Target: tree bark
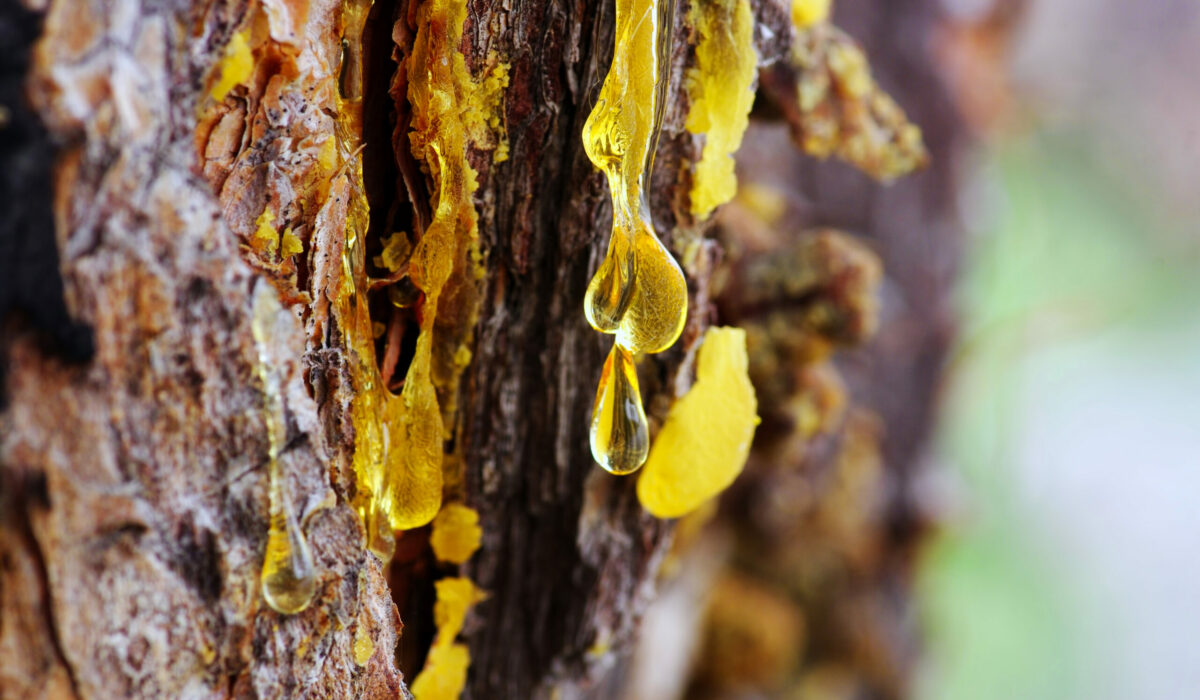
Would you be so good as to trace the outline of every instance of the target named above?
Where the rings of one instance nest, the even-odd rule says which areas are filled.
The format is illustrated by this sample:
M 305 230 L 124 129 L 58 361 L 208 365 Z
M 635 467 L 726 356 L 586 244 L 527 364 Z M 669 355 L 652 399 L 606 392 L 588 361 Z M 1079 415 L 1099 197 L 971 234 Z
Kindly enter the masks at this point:
M 5 166 L 29 179 L 11 178 L 4 206 L 25 207 L 0 242 L 17 250 L 0 312 L 18 311 L 4 326 L 6 407 L 0 419 L 3 516 L 0 538 L 0 697 L 397 697 L 418 670 L 434 635 L 432 581 L 455 570 L 432 558 L 424 528 L 402 534 L 390 567 L 366 550 L 351 461 L 357 438 L 349 417 L 355 393 L 336 300 L 351 199 L 361 187 L 372 210 L 362 237 L 369 256 L 401 228 L 418 240 L 430 221 L 432 182 L 409 150 L 405 66 L 417 33 L 415 0 L 376 0 L 357 44 L 342 46 L 352 3 L 224 0 L 194 4 L 140 0 L 48 1 L 36 11 L 6 10 L 0 28 L 23 39 L 6 60 L 5 89 L 20 83 L 28 102 L 5 101 L 22 138 L 5 142 Z M 481 513 L 483 547 L 460 571 L 488 593 L 463 630 L 471 655 L 467 698 L 612 697 L 625 680 L 628 656 L 673 540 L 674 524 L 650 517 L 637 502 L 634 479 L 613 477 L 594 467 L 586 427 L 607 343 L 582 317 L 583 293 L 606 248 L 611 216 L 606 185 L 583 153 L 580 132 L 613 52 L 613 7 L 606 1 L 511 3 L 471 0 L 460 48 L 474 77 L 500 60 L 509 66 L 501 106 L 509 158 L 475 144 L 465 154 L 480 183 L 474 196 L 483 269 L 467 367 L 453 389 L 446 490 Z M 768 182 L 787 195 L 783 241 L 817 225 L 847 230 L 881 257 L 886 281 L 878 340 L 841 357 L 851 405 L 877 417 L 880 468 L 895 481 L 879 517 L 865 525 L 883 553 L 854 574 L 853 591 L 900 601 L 885 613 L 902 643 L 869 697 L 901 695 L 917 635 L 906 620 L 909 552 L 921 527 L 909 484 L 921 454 L 951 326 L 948 296 L 958 254 L 955 160 L 966 142 L 927 45 L 939 22 L 935 0 L 843 0 L 835 19 L 865 44 L 878 77 L 924 129 L 932 155 L 930 170 L 887 189 L 842 165 L 816 165 L 787 144 L 787 130 L 762 94 L 738 166 L 744 181 Z M 687 131 L 686 70 L 696 62 L 687 2 L 678 0 L 671 56 L 673 71 L 651 190 L 653 217 L 666 245 L 685 262 L 691 308 L 682 340 L 638 369 L 653 425 L 690 386 L 694 353 L 710 323 L 755 323 L 734 290 L 718 288 L 718 271 L 747 263 L 735 253 L 749 232 L 729 213 L 719 216 L 718 236 L 688 210 L 691 171 L 704 141 Z M 278 459 L 320 572 L 316 599 L 299 615 L 278 615 L 263 602 L 259 579 L 268 525 L 269 415 L 259 374 L 265 365 L 277 380 L 287 439 Z M 778 485 L 779 465 L 812 479 L 832 469 L 840 450 L 816 445 L 794 466 L 760 444 L 743 481 L 728 494 L 717 522 L 726 531 L 754 515 L 757 497 Z M 339 129 L 340 97 L 361 54 L 363 182 L 346 169 L 314 186 L 320 143 Z M 785 59 L 793 36 L 787 3 L 763 0 L 753 4 L 760 67 Z M 212 93 L 236 33 L 254 41 L 253 70 L 229 100 Z M 293 260 L 266 257 L 255 241 L 268 205 L 304 247 Z M 254 338 L 255 300 L 266 288 L 283 302 L 265 345 Z M 822 624 L 830 640 L 855 622 L 837 618 Z

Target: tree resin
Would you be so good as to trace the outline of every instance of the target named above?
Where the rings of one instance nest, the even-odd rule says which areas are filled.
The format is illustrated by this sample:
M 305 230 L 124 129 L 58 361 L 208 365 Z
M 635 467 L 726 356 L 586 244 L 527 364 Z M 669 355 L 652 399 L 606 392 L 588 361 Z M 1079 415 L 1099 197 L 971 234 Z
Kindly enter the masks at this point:
M 310 604 L 316 589 L 315 569 L 311 551 L 290 503 L 278 455 L 286 439 L 279 375 L 269 369 L 271 362 L 268 343 L 271 328 L 283 312 L 275 292 L 269 284 L 261 283 L 256 287 L 253 305 L 252 330 L 258 355 L 256 370 L 263 387 L 264 399 L 264 419 L 268 434 L 269 524 L 266 549 L 261 576 L 262 592 L 270 608 L 284 614 L 294 614 L 303 610 Z
M 272 508 L 268 538 L 261 578 L 264 598 L 271 608 L 283 614 L 296 614 L 307 608 L 313 598 L 316 586 L 315 569 L 310 548 L 290 507 L 275 507 L 274 501 L 282 499 L 282 489 L 272 484 Z M 282 481 L 277 475 L 272 474 L 272 482 Z M 277 465 L 272 471 L 278 472 Z
M 585 296 L 585 316 L 594 329 L 617 336 L 604 369 L 593 412 L 590 437 L 594 458 L 608 471 L 620 474 L 636 471 L 647 458 L 649 439 L 632 356 L 637 353 L 658 353 L 671 346 L 680 335 L 686 318 L 687 289 L 682 270 L 654 233 L 645 189 L 662 116 L 663 96 L 669 78 L 667 68 L 673 3 L 669 0 L 616 0 L 614 57 L 596 104 L 583 129 L 584 148 L 593 164 L 606 175 L 613 203 L 613 227 L 606 256 L 590 283 Z
M 637 470 L 646 460 L 649 450 L 648 426 L 641 400 L 636 372 L 630 352 L 615 342 L 604 366 L 594 406 L 590 434 L 590 445 L 595 460 L 608 471 L 615 474 L 627 474 Z

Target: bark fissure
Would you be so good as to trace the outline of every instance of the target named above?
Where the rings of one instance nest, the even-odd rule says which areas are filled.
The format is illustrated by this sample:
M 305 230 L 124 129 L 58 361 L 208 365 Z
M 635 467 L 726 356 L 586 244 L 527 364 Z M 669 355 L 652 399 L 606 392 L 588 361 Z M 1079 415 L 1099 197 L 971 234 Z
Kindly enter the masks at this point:
M 44 478 L 36 473 L 15 471 L 5 476 L 5 493 L 9 495 L 4 500 L 6 519 L 5 527 L 15 534 L 19 540 L 17 546 L 25 550 L 32 561 L 36 580 L 35 595 L 55 661 L 60 664 L 68 679 L 71 696 L 79 697 L 79 688 L 72 665 L 63 647 L 55 617 L 46 558 L 31 525 L 33 518 L 30 507 L 40 506 L 45 509 L 51 508 Z M 6 552 L 4 558 L 20 556 L 15 552 Z M 19 494 L 24 497 L 15 498 Z

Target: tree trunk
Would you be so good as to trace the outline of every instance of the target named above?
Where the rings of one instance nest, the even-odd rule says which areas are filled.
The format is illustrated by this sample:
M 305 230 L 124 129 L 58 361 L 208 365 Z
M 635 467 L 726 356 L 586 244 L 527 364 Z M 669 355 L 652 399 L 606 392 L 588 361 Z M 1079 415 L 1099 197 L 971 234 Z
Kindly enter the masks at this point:
M 2 229 L 5 395 L 0 441 L 3 505 L 0 538 L 0 697 L 397 697 L 420 669 L 435 635 L 433 580 L 455 572 L 469 577 L 489 596 L 474 608 L 463 633 L 472 658 L 466 696 L 475 698 L 612 697 L 635 673 L 625 663 L 672 543 L 674 527 L 640 508 L 633 480 L 597 470 L 587 447 L 590 410 L 608 339 L 589 328 L 581 311 L 585 287 L 604 254 L 611 218 L 606 184 L 584 155 L 580 133 L 613 53 L 613 8 L 610 2 L 468 3 L 460 43 L 434 0 L 150 2 L 146 0 L 46 0 L 44 8 L 3 10 L 5 209 L 14 212 Z M 927 47 L 938 23 L 935 0 L 843 0 L 835 19 L 863 42 L 879 78 L 925 131 L 932 156 L 930 170 L 887 189 L 842 165 L 817 165 L 789 145 L 785 114 L 763 90 L 738 164 L 744 182 L 766 183 L 785 194 L 786 222 L 772 246 L 741 254 L 752 232 L 733 204 L 711 223 L 692 216 L 687 195 L 704 140 L 687 131 L 687 71 L 696 61 L 687 1 L 675 6 L 671 80 L 651 189 L 653 220 L 688 276 L 690 313 L 677 346 L 643 361 L 638 372 L 654 426 L 690 385 L 695 353 L 710 323 L 755 325 L 763 312 L 743 294 L 755 261 L 791 249 L 799 233 L 820 224 L 867 240 L 886 274 L 878 340 L 839 356 L 851 407 L 794 460 L 776 448 L 800 428 L 772 425 L 771 390 L 756 376 L 764 424 L 746 476 L 727 496 L 713 527 L 727 534 L 752 518 L 785 473 L 820 482 L 842 454 L 847 431 L 867 434 L 894 486 L 881 495 L 883 515 L 863 525 L 878 550 L 843 589 L 888 601 L 883 617 L 901 642 L 877 672 L 855 666 L 872 697 L 900 696 L 917 638 L 906 617 L 908 554 L 920 528 L 908 483 L 921 454 L 951 323 L 947 297 L 957 257 L 955 158 L 963 146 L 960 127 Z M 460 570 L 434 559 L 425 526 L 401 533 L 390 567 L 368 550 L 355 455 L 362 442 L 363 377 L 376 376 L 397 393 L 425 333 L 433 333 L 433 382 L 446 428 L 443 493 L 479 511 L 483 546 Z M 477 239 L 461 237 L 450 280 L 435 308 L 387 300 L 430 290 L 375 258 L 427 236 L 447 187 L 431 175 L 430 155 L 409 137 L 421 132 L 433 104 L 414 99 L 414 64 L 448 47 L 464 55 L 470 96 L 484 95 L 486 76 L 505 76 L 491 126 L 471 127 L 459 165 L 476 173 Z M 273 469 L 312 549 L 318 583 L 312 604 L 295 616 L 272 611 L 260 592 Z M 759 67 L 785 62 L 795 36 L 786 2 L 753 2 Z M 856 623 L 840 618 L 806 623 L 832 641 Z M 828 536 L 802 514 L 788 521 L 818 541 Z M 834 640 L 795 667 L 842 654 Z M 734 547 L 753 548 L 766 533 L 739 534 Z M 824 292 L 777 303 L 813 307 Z M 853 252 L 855 270 L 875 264 Z

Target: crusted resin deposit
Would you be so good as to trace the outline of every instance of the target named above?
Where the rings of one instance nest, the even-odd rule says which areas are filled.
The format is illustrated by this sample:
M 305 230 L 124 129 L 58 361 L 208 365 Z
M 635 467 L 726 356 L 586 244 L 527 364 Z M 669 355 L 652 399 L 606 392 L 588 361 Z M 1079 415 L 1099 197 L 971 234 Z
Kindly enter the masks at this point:
M 707 332 L 697 358 L 697 379 L 691 390 L 673 406 L 655 442 L 637 486 L 639 500 L 648 511 L 658 517 L 677 517 L 692 512 L 730 485 L 744 467 L 759 418 L 755 393 L 749 378 L 745 331 L 739 328 L 714 327 Z

